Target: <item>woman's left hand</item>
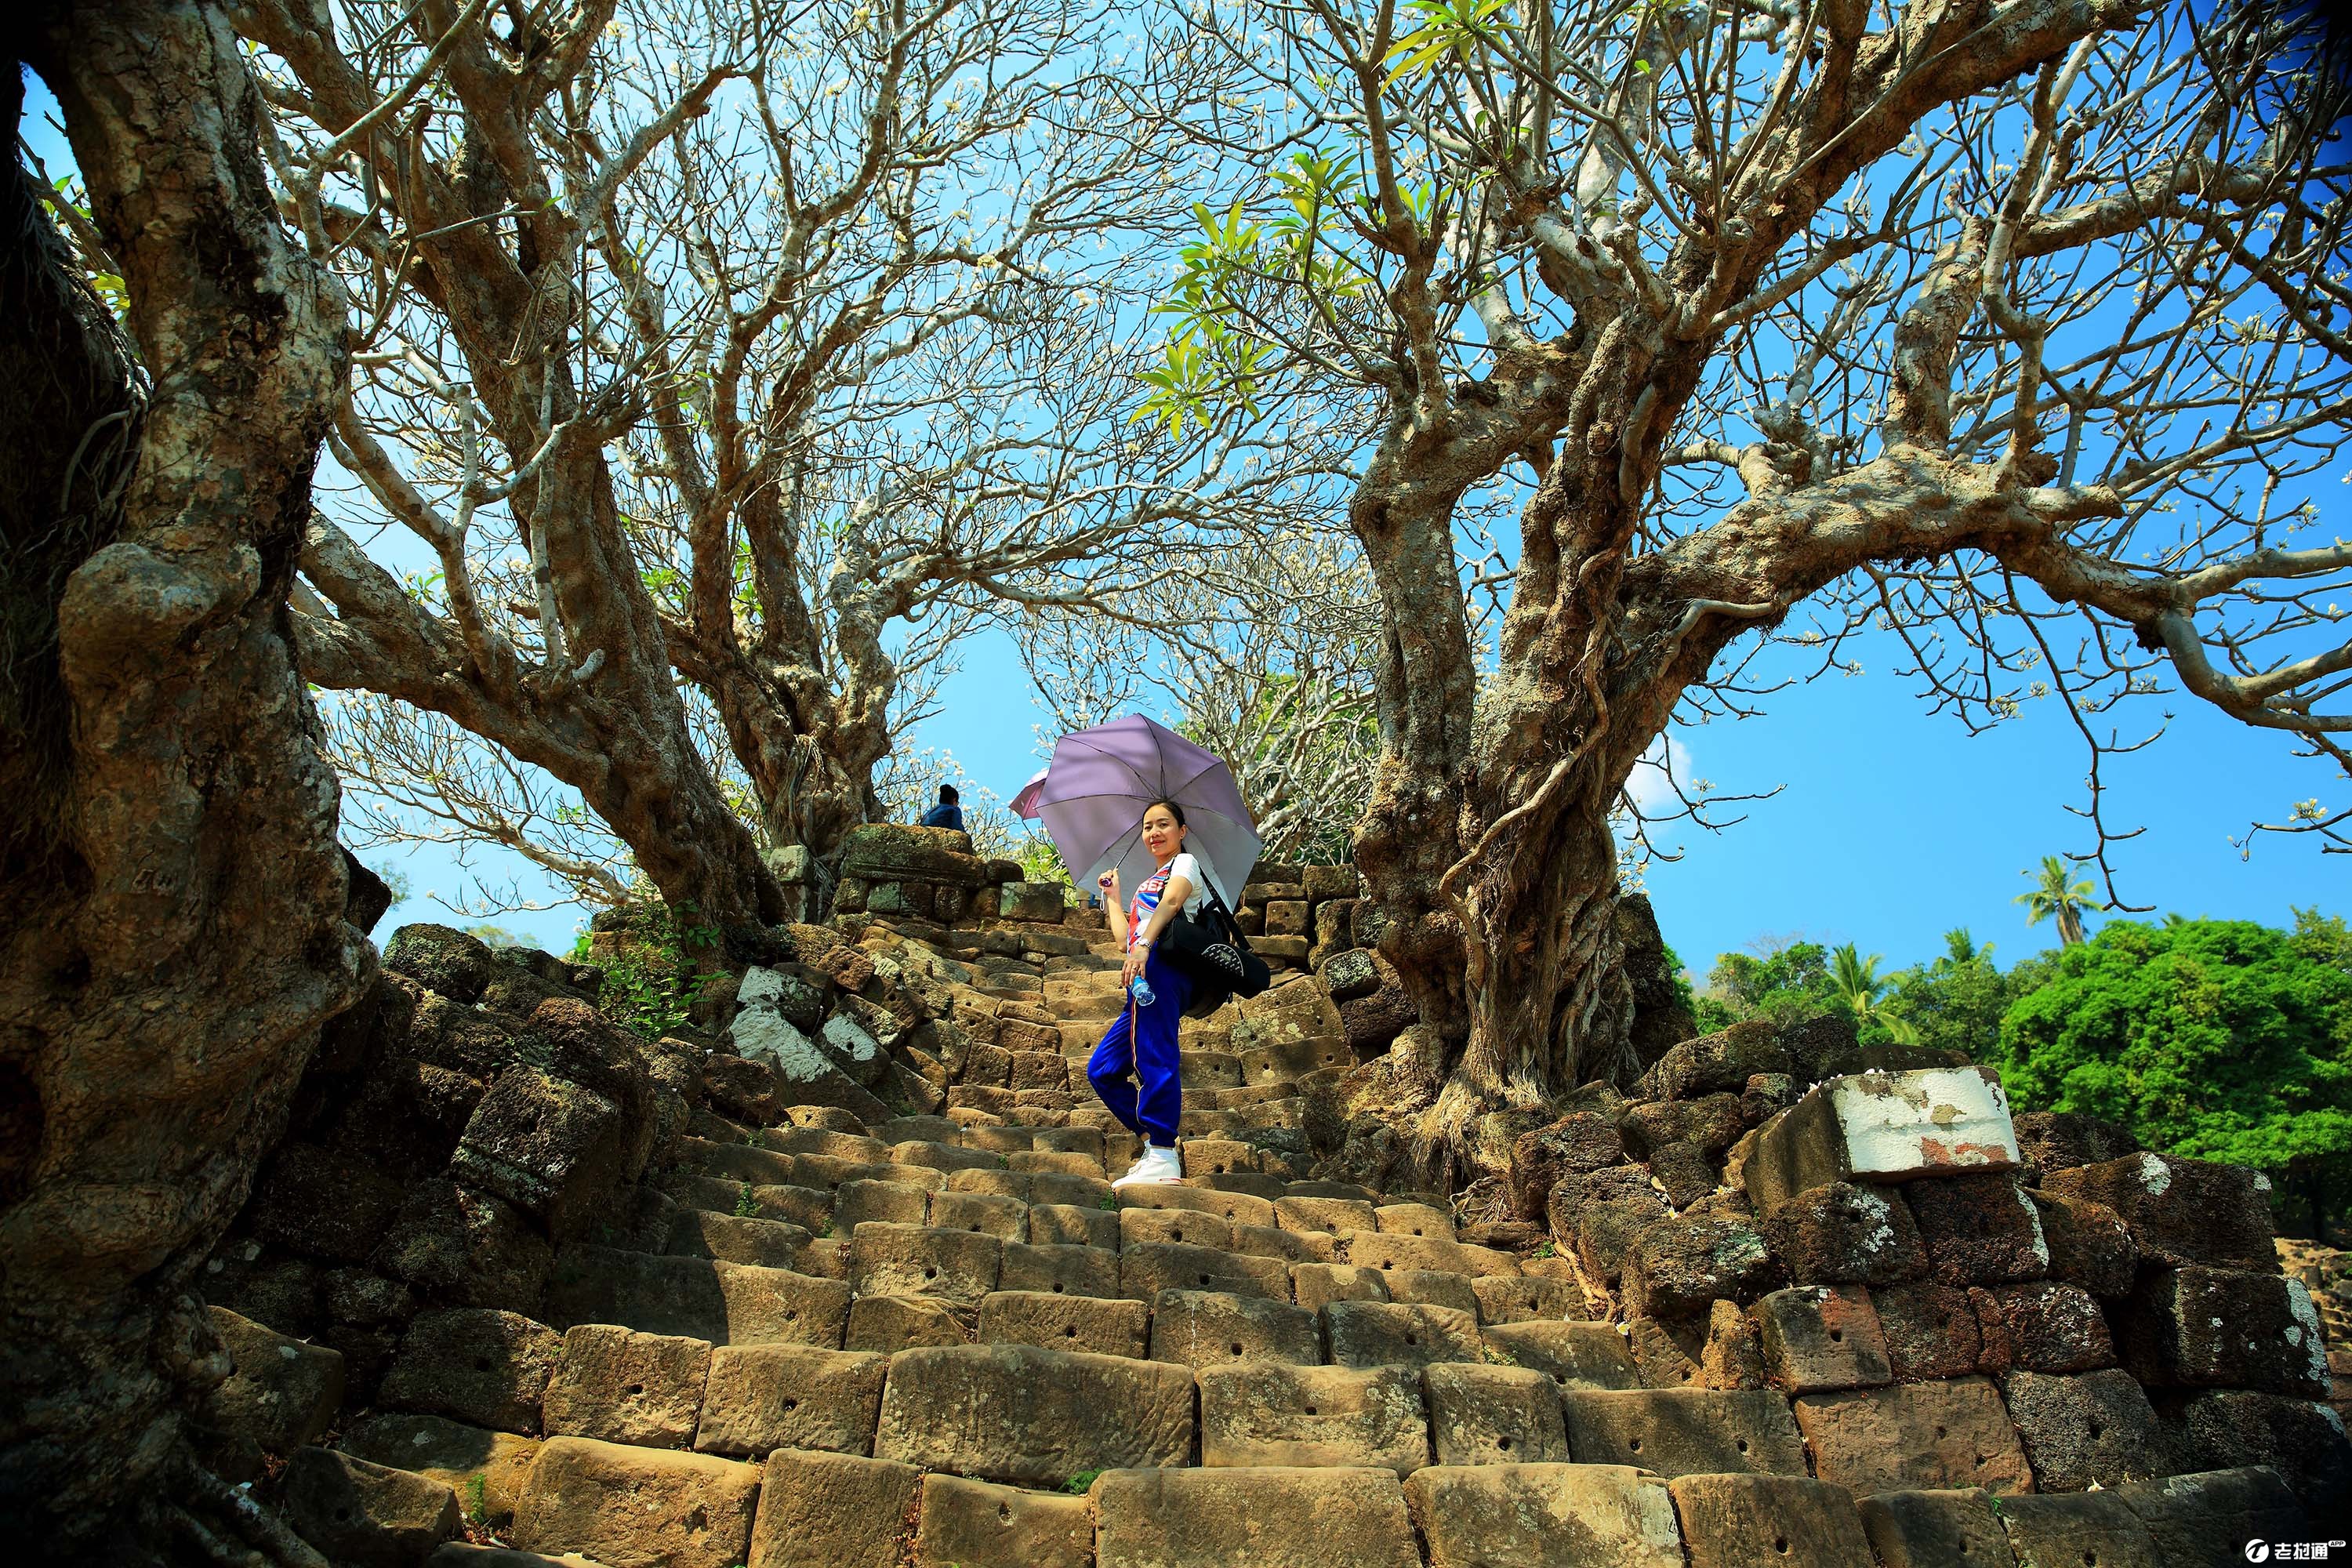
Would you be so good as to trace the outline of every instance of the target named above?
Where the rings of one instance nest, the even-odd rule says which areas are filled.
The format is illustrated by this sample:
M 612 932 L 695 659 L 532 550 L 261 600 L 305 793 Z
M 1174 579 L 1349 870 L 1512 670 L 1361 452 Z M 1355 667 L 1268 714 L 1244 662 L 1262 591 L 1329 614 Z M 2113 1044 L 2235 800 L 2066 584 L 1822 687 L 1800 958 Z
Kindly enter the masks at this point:
M 1122 988 L 1129 985 L 1144 973 L 1149 950 L 1145 943 L 1139 942 L 1128 949 L 1122 972 Z

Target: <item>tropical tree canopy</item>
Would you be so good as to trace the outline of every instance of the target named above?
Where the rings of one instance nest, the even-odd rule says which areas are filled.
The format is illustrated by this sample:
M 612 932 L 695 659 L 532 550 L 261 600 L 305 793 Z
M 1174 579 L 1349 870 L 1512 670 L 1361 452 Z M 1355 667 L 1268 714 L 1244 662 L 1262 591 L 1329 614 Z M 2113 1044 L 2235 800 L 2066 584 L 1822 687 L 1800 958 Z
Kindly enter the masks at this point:
M 2325 1212 L 2352 1182 L 2352 936 L 2342 919 L 2305 910 L 2292 933 L 2242 921 L 2193 920 L 2161 925 L 2122 921 L 2056 955 L 2047 980 L 2011 1005 L 2002 1024 L 1995 1060 L 2018 1107 L 2090 1112 L 2125 1124 L 2148 1146 L 2186 1155 L 2247 1164 L 2284 1177 Z

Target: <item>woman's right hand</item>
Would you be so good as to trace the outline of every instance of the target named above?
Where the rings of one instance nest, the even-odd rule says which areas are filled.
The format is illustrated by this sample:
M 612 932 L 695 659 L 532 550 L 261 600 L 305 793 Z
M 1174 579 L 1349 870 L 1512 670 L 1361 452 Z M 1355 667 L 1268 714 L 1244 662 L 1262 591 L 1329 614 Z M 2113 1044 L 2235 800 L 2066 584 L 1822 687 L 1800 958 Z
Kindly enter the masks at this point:
M 1119 901 L 1120 884 L 1117 868 L 1113 868 L 1097 878 L 1097 885 L 1104 892 L 1107 901 L 1115 905 Z

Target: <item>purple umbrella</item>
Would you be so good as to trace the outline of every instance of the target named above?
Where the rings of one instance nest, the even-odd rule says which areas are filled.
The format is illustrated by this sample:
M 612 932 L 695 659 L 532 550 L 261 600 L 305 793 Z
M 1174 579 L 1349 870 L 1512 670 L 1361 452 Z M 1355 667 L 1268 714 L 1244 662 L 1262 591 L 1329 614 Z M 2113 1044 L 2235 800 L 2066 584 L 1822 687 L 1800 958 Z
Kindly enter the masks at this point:
M 1037 805 L 1041 788 L 1050 771 L 1050 767 L 1038 770 L 1011 801 L 1010 808 L 1016 817 L 1034 820 L 1038 817 Z
M 1061 737 L 1036 796 L 1036 809 L 1064 861 L 1082 888 L 1115 866 L 1129 894 L 1158 868 L 1139 837 L 1143 811 L 1154 799 L 1171 798 L 1182 807 L 1189 827 L 1185 847 L 1199 859 L 1203 875 L 1229 909 L 1237 908 L 1239 892 L 1256 863 L 1262 844 L 1228 768 L 1212 753 L 1139 714 Z

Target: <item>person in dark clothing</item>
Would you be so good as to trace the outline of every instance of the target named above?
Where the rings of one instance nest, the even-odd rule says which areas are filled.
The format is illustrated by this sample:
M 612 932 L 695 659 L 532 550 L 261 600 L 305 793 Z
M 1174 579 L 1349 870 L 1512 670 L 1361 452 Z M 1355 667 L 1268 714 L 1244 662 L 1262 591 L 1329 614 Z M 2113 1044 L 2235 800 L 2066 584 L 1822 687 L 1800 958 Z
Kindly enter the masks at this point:
M 920 826 L 963 830 L 964 825 L 960 805 L 960 794 L 954 786 L 943 784 L 940 788 L 940 802 L 921 818 Z

